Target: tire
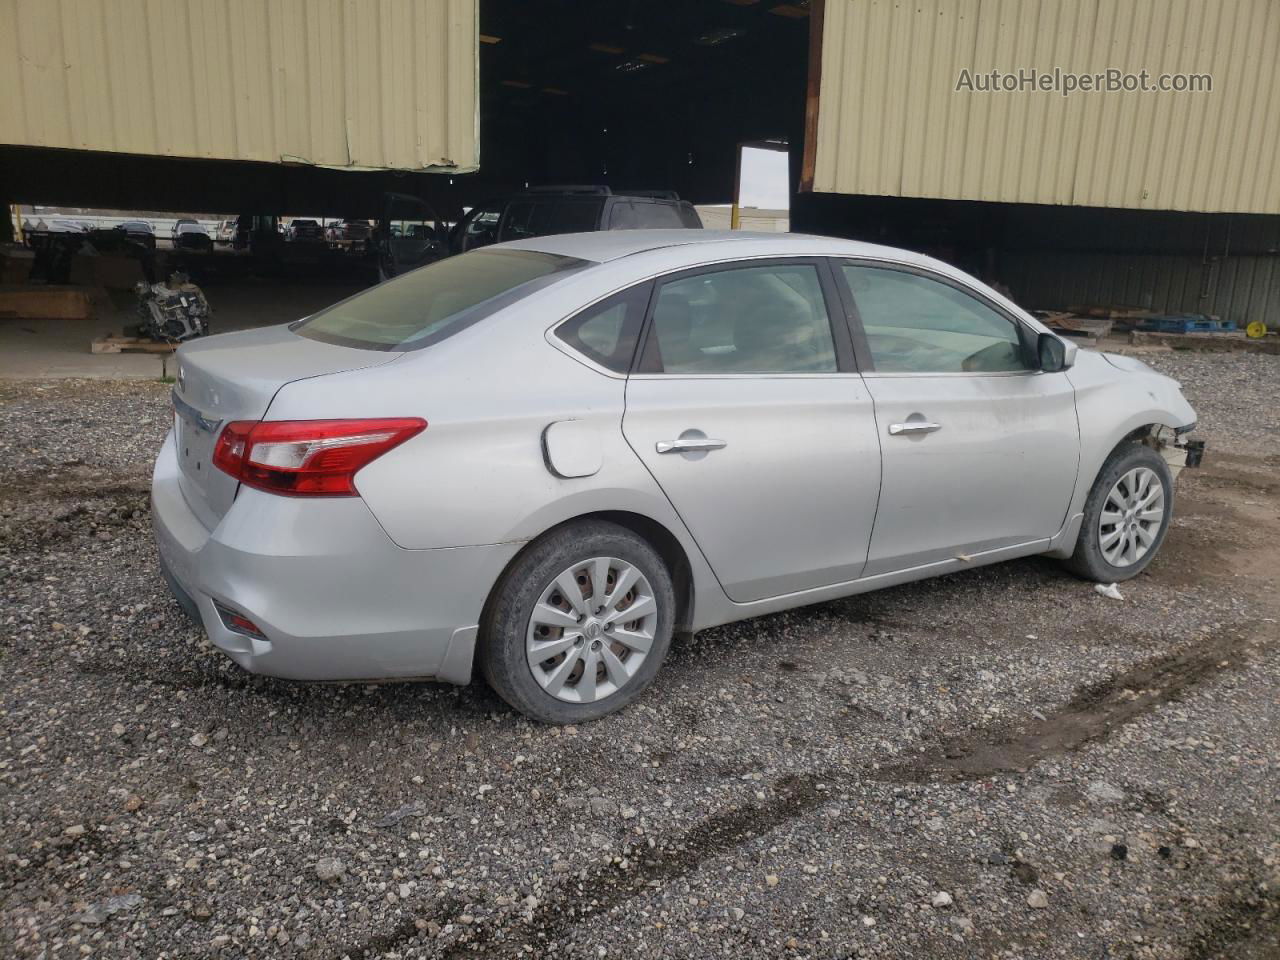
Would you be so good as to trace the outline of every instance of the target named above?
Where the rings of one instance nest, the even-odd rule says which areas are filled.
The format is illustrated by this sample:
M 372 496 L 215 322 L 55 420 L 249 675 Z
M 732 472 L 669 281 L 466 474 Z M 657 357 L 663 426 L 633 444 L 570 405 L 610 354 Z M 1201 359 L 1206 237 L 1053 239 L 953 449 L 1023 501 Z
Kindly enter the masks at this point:
M 1136 442 L 1124 444 L 1111 454 L 1099 474 L 1086 500 L 1082 525 L 1075 551 L 1065 565 L 1080 577 L 1102 583 L 1114 583 L 1134 578 L 1149 565 L 1161 547 L 1172 515 L 1174 495 L 1172 476 L 1164 459 L 1151 447 Z M 1152 509 L 1137 510 L 1131 518 L 1126 512 L 1126 502 L 1139 504 L 1155 494 L 1154 483 L 1160 484 L 1160 518 L 1141 519 L 1153 513 Z M 1123 478 L 1137 477 L 1138 484 L 1145 477 L 1149 482 L 1139 498 L 1128 499 L 1127 485 L 1118 487 Z M 1124 531 L 1125 524 L 1104 523 L 1104 510 L 1108 517 L 1118 516 L 1127 521 L 1132 532 Z M 1139 556 L 1137 549 L 1130 550 L 1129 545 L 1143 548 Z M 1119 531 L 1120 541 L 1113 536 Z
M 656 674 L 669 650 L 674 623 L 675 597 L 670 573 L 656 550 L 645 539 L 619 525 L 603 521 L 582 521 L 559 527 L 528 547 L 502 576 L 486 606 L 477 653 L 480 669 L 490 686 L 509 705 L 530 718 L 553 725 L 592 721 L 621 709 L 640 696 Z M 580 590 L 576 602 L 560 585 Z M 628 611 L 641 613 L 641 617 L 622 621 Z M 618 597 L 612 593 L 620 584 L 629 590 Z M 533 658 L 544 651 L 550 655 L 536 663 Z M 602 614 L 596 611 L 602 599 L 606 601 Z M 605 589 L 593 588 L 597 578 Z

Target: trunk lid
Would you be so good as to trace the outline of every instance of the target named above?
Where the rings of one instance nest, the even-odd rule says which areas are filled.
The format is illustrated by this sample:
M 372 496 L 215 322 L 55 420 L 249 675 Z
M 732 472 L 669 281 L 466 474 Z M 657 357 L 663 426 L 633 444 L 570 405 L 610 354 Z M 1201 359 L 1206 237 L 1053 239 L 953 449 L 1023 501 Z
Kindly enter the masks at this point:
M 176 382 L 172 394 L 175 411 L 175 445 L 181 471 L 180 487 L 188 504 L 207 528 L 214 529 L 234 499 L 239 482 L 211 465 L 212 455 L 221 428 L 230 421 L 263 419 L 277 391 L 289 382 L 388 363 L 398 358 L 401 354 L 339 346 L 301 337 L 284 325 L 190 341 L 177 350 Z

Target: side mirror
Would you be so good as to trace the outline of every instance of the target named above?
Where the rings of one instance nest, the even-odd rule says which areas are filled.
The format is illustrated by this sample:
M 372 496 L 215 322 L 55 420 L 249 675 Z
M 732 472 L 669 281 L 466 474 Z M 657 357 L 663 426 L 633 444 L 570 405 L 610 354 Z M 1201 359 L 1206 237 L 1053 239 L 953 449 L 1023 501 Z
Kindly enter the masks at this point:
M 1040 369 L 1045 372 L 1061 372 L 1067 370 L 1074 364 L 1077 348 L 1075 344 L 1069 343 L 1051 333 L 1043 332 L 1038 335 L 1037 346 L 1038 361 Z

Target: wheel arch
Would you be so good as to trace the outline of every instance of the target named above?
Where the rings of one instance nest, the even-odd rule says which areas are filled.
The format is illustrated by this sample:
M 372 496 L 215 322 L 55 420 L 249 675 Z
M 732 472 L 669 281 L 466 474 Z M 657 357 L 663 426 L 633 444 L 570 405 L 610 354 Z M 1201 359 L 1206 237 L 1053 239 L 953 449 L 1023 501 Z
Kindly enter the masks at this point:
M 1106 465 L 1116 453 L 1129 443 L 1146 443 L 1162 429 L 1175 430 L 1178 426 L 1170 421 L 1171 417 L 1152 412 L 1132 418 L 1103 442 L 1095 446 L 1093 455 L 1088 457 L 1083 449 L 1079 478 L 1063 530 L 1051 542 L 1051 548 L 1046 552 L 1047 556 L 1065 560 L 1073 555 L 1080 534 L 1084 508 L 1089 495 Z
M 693 567 L 687 550 L 676 535 L 666 525 L 651 517 L 631 510 L 596 510 L 579 514 L 562 520 L 546 528 L 533 537 L 508 561 L 494 581 L 486 598 L 481 619 L 482 628 L 487 621 L 491 605 L 511 569 L 529 549 L 549 535 L 567 526 L 593 520 L 610 522 L 628 530 L 645 540 L 657 551 L 671 576 L 676 599 L 674 630 L 677 635 L 691 633 L 696 595 Z

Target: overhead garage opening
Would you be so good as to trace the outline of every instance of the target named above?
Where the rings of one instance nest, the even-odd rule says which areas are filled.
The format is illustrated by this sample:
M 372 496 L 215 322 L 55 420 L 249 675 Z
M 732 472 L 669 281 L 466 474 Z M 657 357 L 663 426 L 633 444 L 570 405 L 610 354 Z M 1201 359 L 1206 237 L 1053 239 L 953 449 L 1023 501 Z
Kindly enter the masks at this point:
M 769 0 L 711 0 L 695 3 L 658 3 L 617 0 L 587 4 L 561 0 L 486 0 L 480 7 L 481 127 L 481 168 L 475 181 L 514 188 L 545 183 L 594 183 L 614 187 L 674 190 L 693 203 L 731 203 L 739 143 L 769 139 L 802 142 L 810 5 Z

